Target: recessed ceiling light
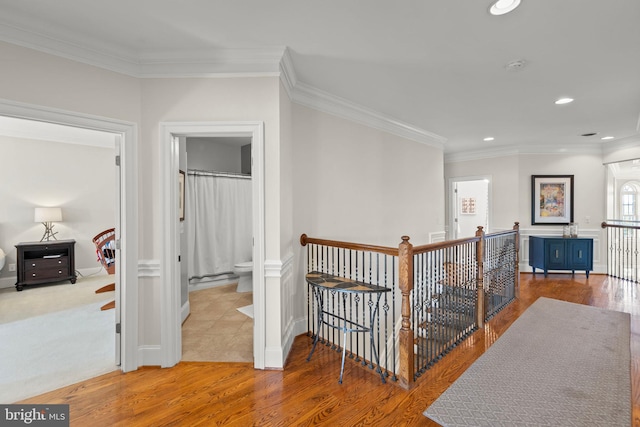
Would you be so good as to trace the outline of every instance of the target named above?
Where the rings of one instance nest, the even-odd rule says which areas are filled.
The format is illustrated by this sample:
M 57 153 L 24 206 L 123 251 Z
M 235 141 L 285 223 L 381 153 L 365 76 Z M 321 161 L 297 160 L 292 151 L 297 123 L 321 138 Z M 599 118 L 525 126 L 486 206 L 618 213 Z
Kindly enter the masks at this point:
M 482 140 L 484 141 L 493 141 L 494 139 L 494 137 L 487 137 Z
M 561 98 L 555 101 L 555 104 L 559 105 L 566 104 L 570 103 L 574 101 L 574 99 L 572 98 L 564 97 L 566 98 Z
M 492 15 L 503 15 L 512 11 L 519 6 L 521 0 L 499 0 L 492 4 L 489 10 Z
M 606 136 L 601 138 L 603 140 L 610 140 L 615 138 L 612 136 Z

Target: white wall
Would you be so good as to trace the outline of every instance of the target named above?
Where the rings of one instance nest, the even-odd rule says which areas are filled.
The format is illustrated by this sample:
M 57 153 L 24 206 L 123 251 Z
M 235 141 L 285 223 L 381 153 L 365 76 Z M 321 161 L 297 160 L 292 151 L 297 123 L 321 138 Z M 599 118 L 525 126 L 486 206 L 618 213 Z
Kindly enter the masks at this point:
M 7 43 L 0 42 L 0 57 L 4 66 L 0 67 L 0 98 L 65 110 L 78 112 L 139 123 L 141 104 L 139 80 L 113 72 Z
M 6 43 L 0 43 L 0 57 L 8 66 L 0 68 L 0 98 L 28 104 L 116 119 L 137 124 L 139 133 L 138 178 L 139 195 L 138 202 L 139 224 L 128 224 L 130 231 L 138 232 L 138 259 L 143 262 L 144 271 L 138 278 L 139 315 L 138 324 L 139 364 L 159 364 L 158 352 L 161 347 L 161 290 L 170 283 L 162 283 L 158 267 L 164 248 L 162 224 L 163 196 L 160 191 L 162 155 L 159 131 L 161 122 L 261 121 L 265 122 L 265 204 L 266 240 L 265 251 L 267 259 L 280 261 L 280 163 L 278 119 L 279 77 L 188 79 L 138 79 Z M 281 343 L 281 330 L 267 329 L 268 341 L 273 334 L 272 342 Z M 266 315 L 279 317 L 281 313 L 269 311 Z
M 511 229 L 515 221 L 520 221 L 522 217 L 519 210 L 520 189 L 519 184 L 520 179 L 519 172 L 519 161 L 517 156 L 508 156 L 504 157 L 484 159 L 460 162 L 446 163 L 444 167 L 445 179 L 469 177 L 488 176 L 491 181 L 491 200 L 489 222 L 489 230 L 496 231 Z M 447 194 L 447 223 L 450 219 L 449 209 L 450 203 L 450 194 Z
M 471 161 L 449 163 L 444 167 L 447 179 L 458 176 L 485 175 L 492 175 L 492 214 L 489 218 L 492 222 L 492 230 L 497 231 L 512 228 L 514 221 L 520 222 L 521 240 L 520 256 L 521 264 L 521 271 L 532 271 L 528 266 L 528 235 L 562 236 L 562 225 L 532 225 L 531 214 L 531 175 L 574 175 L 574 222 L 578 223 L 580 237 L 590 237 L 594 239 L 594 272 L 606 272 L 605 236 L 600 227 L 600 223 L 606 218 L 606 170 L 600 153 L 588 153 L 578 154 L 560 153 L 558 154 L 523 154 Z
M 62 207 L 63 222 L 53 224 L 57 239 L 75 239 L 75 268 L 82 274 L 98 273 L 102 269 L 96 260 L 95 247 L 91 239 L 100 232 L 115 225 L 116 182 L 115 178 L 114 149 L 74 144 L 0 136 L 0 147 L 2 154 L 0 161 L 0 193 L 0 246 L 7 254 L 6 266 L 2 271 L 0 287 L 14 286 L 17 273 L 9 271 L 8 264 L 17 262 L 15 244 L 20 242 L 39 241 L 44 233 L 43 224 L 34 222 L 34 208 L 42 206 Z
M 141 216 L 142 220 L 141 258 L 160 259 L 163 252 L 162 229 L 162 196 L 160 188 L 160 167 L 166 147 L 161 147 L 160 123 L 168 122 L 264 121 L 265 147 L 265 255 L 267 260 L 280 260 L 280 229 L 279 124 L 278 113 L 279 79 L 275 77 L 253 78 L 197 78 L 145 79 L 141 81 L 143 100 L 140 151 L 145 153 L 141 158 L 140 178 L 141 194 Z M 163 288 L 172 284 L 161 282 L 158 277 L 140 281 L 140 300 L 145 301 L 141 318 L 141 336 L 145 336 L 145 344 L 153 348 L 161 344 L 160 326 L 162 313 L 160 299 Z M 269 327 L 271 319 L 280 319 L 279 307 L 266 304 L 267 326 L 266 345 L 277 349 L 282 340 L 282 329 Z M 266 286 L 273 286 L 273 292 L 266 293 L 279 299 L 280 291 L 273 282 L 279 283 L 279 278 L 268 280 Z M 280 354 L 280 359 L 273 364 L 284 364 L 284 355 Z
M 401 241 L 401 236 L 408 235 L 414 245 L 429 243 L 429 233 L 444 230 L 444 186 L 442 149 L 415 142 L 304 107 L 294 105 L 294 193 L 295 197 L 294 216 L 296 239 L 302 233 L 314 237 L 396 247 Z

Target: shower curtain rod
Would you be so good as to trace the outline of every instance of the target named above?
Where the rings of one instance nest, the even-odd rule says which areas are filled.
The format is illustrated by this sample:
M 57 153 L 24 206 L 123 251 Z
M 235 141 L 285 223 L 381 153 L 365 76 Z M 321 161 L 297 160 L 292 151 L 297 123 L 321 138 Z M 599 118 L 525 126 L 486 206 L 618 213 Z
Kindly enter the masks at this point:
M 249 174 L 236 173 L 226 172 L 206 171 L 204 170 L 190 169 L 186 172 L 190 175 L 201 176 L 231 177 L 236 178 L 251 179 L 251 175 Z

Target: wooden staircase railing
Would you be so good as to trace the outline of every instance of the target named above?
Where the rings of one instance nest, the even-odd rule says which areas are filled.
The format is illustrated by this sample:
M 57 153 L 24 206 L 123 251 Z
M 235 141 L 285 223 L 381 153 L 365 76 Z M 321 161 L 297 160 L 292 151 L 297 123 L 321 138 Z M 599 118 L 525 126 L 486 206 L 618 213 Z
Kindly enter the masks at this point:
M 393 381 L 405 389 L 410 389 L 421 374 L 488 320 L 517 296 L 519 280 L 519 226 L 516 222 L 512 230 L 485 235 L 481 226 L 473 237 L 414 247 L 405 235 L 397 248 L 311 238 L 303 234 L 300 239 L 302 246 L 307 246 L 307 271 L 317 271 L 390 288 L 381 303 L 378 325 L 371 325 L 377 336 L 376 341 L 380 354 L 380 369 Z M 321 342 L 340 352 L 340 336 L 331 336 L 332 332 L 314 330 L 314 300 L 308 298 L 309 335 L 315 337 L 318 333 Z M 346 346 L 350 357 L 376 370 L 366 346 L 355 337 Z M 360 313 L 363 319 L 371 308 L 368 301 L 354 299 L 348 309 Z
M 601 223 L 601 227 L 607 231 L 607 274 L 613 277 L 640 283 L 640 221 L 610 220 Z

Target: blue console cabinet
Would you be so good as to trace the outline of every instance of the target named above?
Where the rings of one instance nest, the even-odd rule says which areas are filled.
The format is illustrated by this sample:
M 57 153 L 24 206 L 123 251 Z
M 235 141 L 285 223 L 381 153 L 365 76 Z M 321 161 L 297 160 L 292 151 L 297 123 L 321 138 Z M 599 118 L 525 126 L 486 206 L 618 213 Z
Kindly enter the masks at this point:
M 588 279 L 590 273 L 593 269 L 593 239 L 589 238 L 578 238 L 544 237 L 530 236 L 529 241 L 529 265 L 532 267 L 534 275 L 537 268 L 544 270 L 545 278 L 549 270 L 571 270 L 573 275 L 576 270 L 584 270 Z

